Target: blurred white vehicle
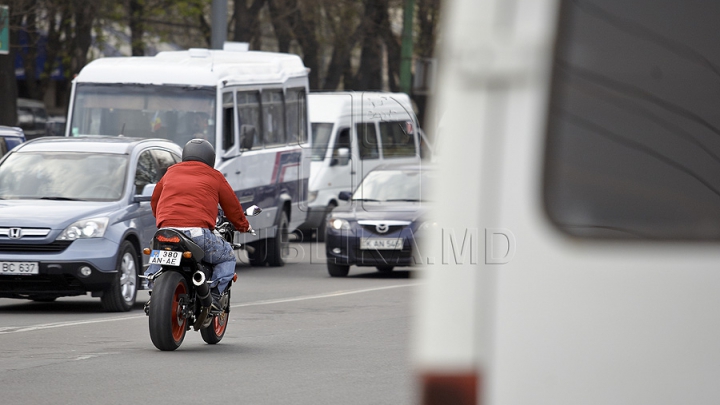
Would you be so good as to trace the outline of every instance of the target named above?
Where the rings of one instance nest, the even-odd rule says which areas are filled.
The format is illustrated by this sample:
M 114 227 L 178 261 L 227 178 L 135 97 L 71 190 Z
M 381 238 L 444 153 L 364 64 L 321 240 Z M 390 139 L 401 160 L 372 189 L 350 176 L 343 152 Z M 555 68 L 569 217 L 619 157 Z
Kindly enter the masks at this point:
M 308 213 L 306 222 L 299 227 L 304 233 L 316 233 L 318 240 L 323 240 L 325 232 L 325 216 L 342 202 L 337 198 L 340 192 L 354 190 L 368 172 L 383 164 L 419 164 L 421 157 L 419 126 L 409 96 L 403 93 L 375 92 L 320 92 L 310 94 L 308 98 L 309 115 L 312 129 L 312 151 L 309 182 Z
M 714 404 L 720 401 L 720 226 L 720 35 L 717 25 L 720 3 L 712 1 L 626 0 L 589 1 L 521 0 L 449 0 L 445 5 L 437 99 L 433 100 L 438 117 L 444 114 L 443 133 L 436 146 L 439 181 L 435 186 L 437 233 L 423 251 L 427 262 L 416 304 L 413 361 L 420 378 L 419 396 L 424 404 Z

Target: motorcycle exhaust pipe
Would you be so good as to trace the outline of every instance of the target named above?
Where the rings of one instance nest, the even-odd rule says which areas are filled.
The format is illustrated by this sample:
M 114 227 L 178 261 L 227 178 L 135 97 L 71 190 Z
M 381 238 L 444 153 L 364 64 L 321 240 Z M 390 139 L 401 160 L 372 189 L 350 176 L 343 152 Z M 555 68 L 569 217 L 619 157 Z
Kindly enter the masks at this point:
M 196 293 L 198 298 L 200 302 L 203 307 L 210 307 L 212 303 L 212 299 L 210 294 L 210 290 L 206 281 L 206 277 L 204 271 L 198 270 L 193 274 L 192 281 L 196 288 Z

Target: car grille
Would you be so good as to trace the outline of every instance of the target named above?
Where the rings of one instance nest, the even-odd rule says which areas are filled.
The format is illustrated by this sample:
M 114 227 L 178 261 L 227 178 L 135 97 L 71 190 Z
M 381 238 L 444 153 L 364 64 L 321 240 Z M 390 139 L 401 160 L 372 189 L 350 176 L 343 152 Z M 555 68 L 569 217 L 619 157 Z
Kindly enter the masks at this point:
M 400 265 L 412 260 L 412 251 L 408 249 L 409 250 L 366 250 L 356 249 L 355 254 L 358 262 L 370 264 L 373 263 L 379 265 Z
M 406 227 L 406 225 L 392 225 L 387 227 L 387 231 L 383 232 L 382 233 L 377 230 L 377 226 L 375 225 L 371 225 L 367 224 L 365 225 L 361 225 L 364 230 L 372 233 L 378 235 L 385 235 L 400 231 Z
M 63 251 L 73 242 L 63 240 L 61 241 L 56 241 L 46 244 L 13 243 L 0 243 L 0 252 L 15 253 L 58 253 Z

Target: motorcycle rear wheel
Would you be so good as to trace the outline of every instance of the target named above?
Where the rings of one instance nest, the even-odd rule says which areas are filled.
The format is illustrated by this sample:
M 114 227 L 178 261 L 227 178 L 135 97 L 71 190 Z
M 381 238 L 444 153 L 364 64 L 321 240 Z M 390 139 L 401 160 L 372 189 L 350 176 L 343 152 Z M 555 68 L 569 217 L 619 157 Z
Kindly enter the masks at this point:
M 221 314 L 214 317 L 213 318 L 209 326 L 200 330 L 202 338 L 206 343 L 211 344 L 215 344 L 219 343 L 222 339 L 226 331 L 229 318 L 229 312 L 227 306 Z M 228 297 L 228 307 L 229 305 L 229 295 Z
M 168 271 L 160 276 L 156 281 L 153 289 L 149 311 L 149 328 L 151 340 L 156 347 L 163 351 L 169 351 L 176 350 L 182 343 L 186 334 L 188 320 L 183 316 L 181 306 L 187 302 L 188 286 L 184 276 L 174 271 Z

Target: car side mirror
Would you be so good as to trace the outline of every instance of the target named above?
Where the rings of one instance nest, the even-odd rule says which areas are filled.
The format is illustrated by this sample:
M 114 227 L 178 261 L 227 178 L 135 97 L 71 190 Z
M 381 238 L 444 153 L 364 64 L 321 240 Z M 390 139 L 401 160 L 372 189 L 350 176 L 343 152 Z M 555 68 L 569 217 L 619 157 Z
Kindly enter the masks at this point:
M 337 148 L 335 155 L 331 161 L 330 166 L 340 165 L 343 166 L 349 164 L 350 154 L 350 149 L 343 147 L 338 149 Z
M 262 209 L 256 205 L 253 205 L 248 208 L 247 209 L 245 213 L 246 216 L 255 216 L 259 215 L 262 211 Z
M 343 201 L 349 201 L 351 198 L 352 197 L 352 193 L 348 191 L 342 191 L 341 193 L 340 191 L 338 198 Z
M 146 184 L 143 188 L 142 193 L 139 195 L 135 195 L 133 199 L 135 203 L 136 202 L 147 202 L 151 201 L 151 200 L 156 184 Z

